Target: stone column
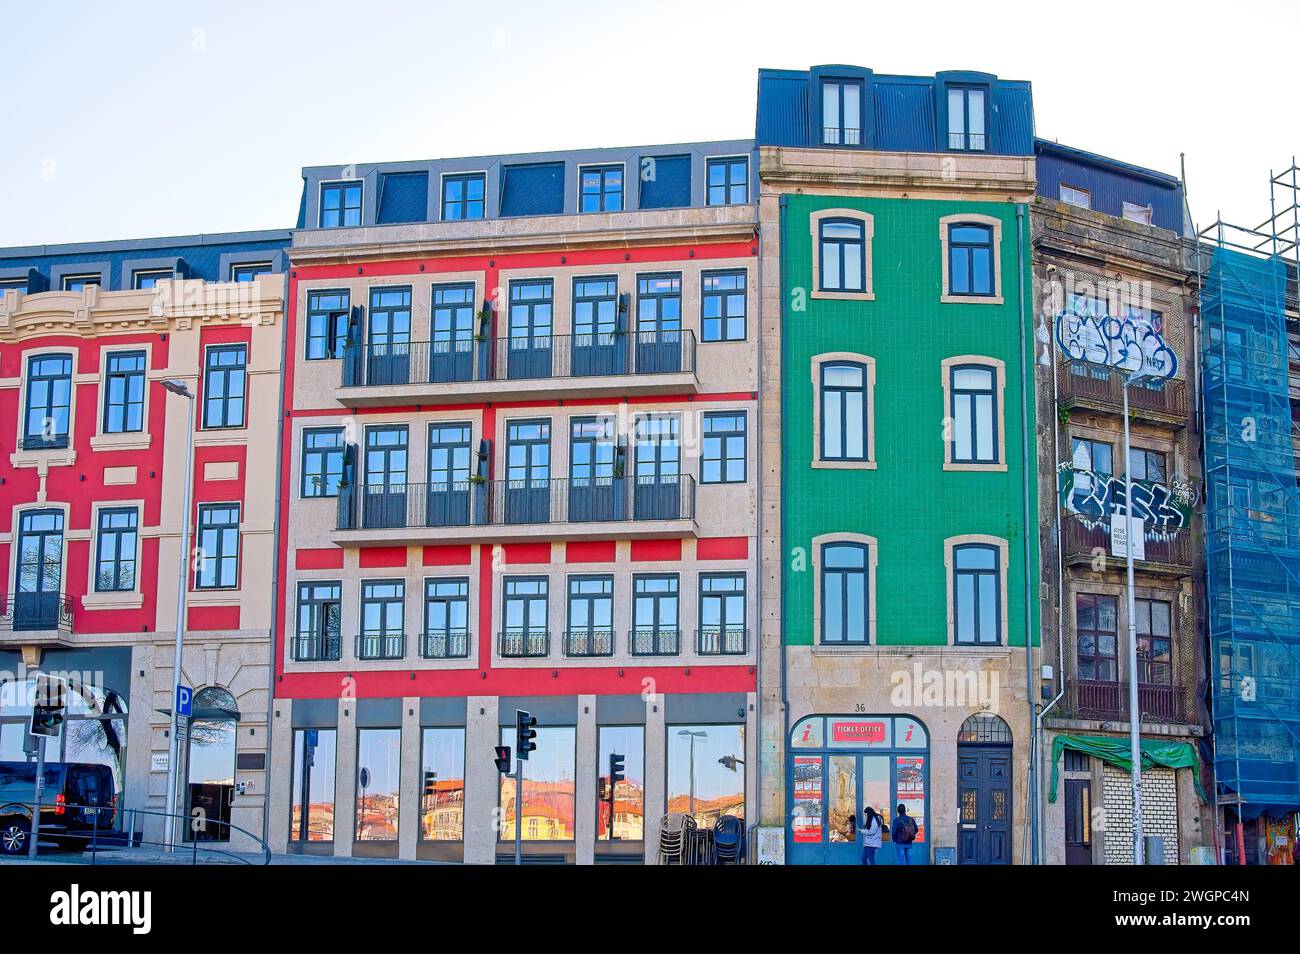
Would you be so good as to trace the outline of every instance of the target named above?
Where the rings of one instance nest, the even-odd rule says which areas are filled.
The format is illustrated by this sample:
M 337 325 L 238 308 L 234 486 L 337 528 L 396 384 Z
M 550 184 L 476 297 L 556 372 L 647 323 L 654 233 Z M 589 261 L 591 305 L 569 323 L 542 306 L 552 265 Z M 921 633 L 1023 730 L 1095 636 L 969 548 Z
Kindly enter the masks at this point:
M 420 701 L 418 697 L 403 698 L 402 723 L 401 727 L 398 842 L 399 858 L 413 861 L 416 857 L 422 801 L 422 734 L 420 724 Z
M 334 854 L 338 857 L 351 857 L 355 831 L 357 775 L 357 730 L 356 726 L 357 698 L 340 698 L 337 728 L 336 795 L 334 815 Z

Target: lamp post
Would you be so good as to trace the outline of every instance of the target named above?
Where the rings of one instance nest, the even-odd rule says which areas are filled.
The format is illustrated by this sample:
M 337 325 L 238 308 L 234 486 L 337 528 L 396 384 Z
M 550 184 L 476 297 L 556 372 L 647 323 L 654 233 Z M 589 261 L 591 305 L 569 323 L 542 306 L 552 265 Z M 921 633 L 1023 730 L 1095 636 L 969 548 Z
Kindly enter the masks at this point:
M 689 767 L 689 813 L 693 818 L 695 814 L 695 738 L 707 738 L 707 731 L 691 731 L 683 728 L 677 734 L 682 737 L 688 737 L 690 744 Z
M 1125 520 L 1126 589 L 1129 681 L 1129 714 L 1131 759 L 1133 857 L 1135 865 L 1142 866 L 1145 861 L 1145 848 L 1143 838 L 1142 795 L 1141 791 L 1140 700 L 1137 662 L 1134 563 L 1134 526 L 1133 522 L 1129 404 L 1129 384 L 1143 374 L 1140 370 L 1122 375 L 1122 391 L 1125 488 L 1124 508 Z
M 191 529 L 192 475 L 194 436 L 195 396 L 184 382 L 177 379 L 166 379 L 160 383 L 166 391 L 186 398 L 188 402 L 187 429 L 187 448 L 185 461 L 181 541 L 178 580 L 177 611 L 175 629 L 170 730 L 170 752 L 168 766 L 166 803 L 167 851 L 174 849 L 178 781 L 179 744 L 178 736 L 179 718 L 177 703 L 177 689 L 181 683 L 183 636 L 185 623 Z

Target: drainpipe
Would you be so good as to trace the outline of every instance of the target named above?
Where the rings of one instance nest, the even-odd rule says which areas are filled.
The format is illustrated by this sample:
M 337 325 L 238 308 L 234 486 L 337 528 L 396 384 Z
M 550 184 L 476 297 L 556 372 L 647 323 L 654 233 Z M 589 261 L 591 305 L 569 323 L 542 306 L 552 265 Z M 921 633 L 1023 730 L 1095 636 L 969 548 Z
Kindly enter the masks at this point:
M 1023 427 L 1022 458 L 1024 567 L 1027 705 L 1031 730 L 1030 753 L 1028 764 L 1031 823 L 1030 838 L 1032 861 L 1037 864 L 1038 810 L 1036 795 L 1038 775 L 1033 761 L 1038 742 L 1035 719 L 1036 713 L 1033 688 L 1034 666 L 1032 612 L 1034 584 L 1029 573 L 1032 562 L 1032 549 L 1029 530 L 1039 525 L 1033 510 L 1031 489 L 1027 478 L 1030 472 L 1030 440 L 1036 442 L 1035 435 L 1028 429 L 1029 413 L 1029 390 L 1033 380 L 1032 371 L 1027 382 L 1022 381 L 1021 394 L 1021 406 Z M 1018 290 L 1017 298 L 1020 328 L 1020 368 L 1023 375 L 1027 366 L 1028 347 L 1026 322 L 1027 318 L 1024 290 L 1026 277 L 1025 260 L 1025 203 L 1018 203 L 1016 207 L 1017 231 Z
M 754 240 L 758 253 L 756 267 L 758 294 L 758 323 L 756 333 L 756 410 L 754 428 L 756 443 L 755 463 L 757 476 L 756 492 L 755 555 L 755 590 L 757 605 L 757 630 L 755 646 L 756 699 L 756 725 L 757 733 L 756 758 L 755 815 L 756 825 L 762 825 L 763 763 L 763 647 L 762 643 L 763 623 L 763 502 L 762 498 L 763 462 L 763 323 L 762 306 L 763 288 L 762 253 L 760 225 L 761 188 L 754 207 Z
M 780 682 L 782 717 L 782 736 L 781 741 L 783 789 L 789 799 L 790 778 L 787 769 L 787 748 L 790 729 L 790 708 L 788 694 L 788 654 L 784 639 L 784 594 L 787 581 L 788 563 L 785 558 L 786 526 L 783 509 L 778 498 L 777 511 L 781 514 L 780 527 L 780 547 L 778 553 L 780 569 L 780 610 L 777 621 L 780 637 Z M 777 312 L 780 325 L 781 361 L 787 352 L 788 324 L 784 319 L 784 279 L 787 272 L 785 264 L 785 244 L 788 196 L 783 193 L 780 197 L 779 214 L 778 301 Z M 781 442 L 781 475 L 782 483 L 785 474 L 789 442 L 783 438 Z M 781 395 L 781 419 L 784 424 L 788 400 L 787 388 L 782 380 Z M 782 829 L 784 830 L 788 806 L 783 806 Z

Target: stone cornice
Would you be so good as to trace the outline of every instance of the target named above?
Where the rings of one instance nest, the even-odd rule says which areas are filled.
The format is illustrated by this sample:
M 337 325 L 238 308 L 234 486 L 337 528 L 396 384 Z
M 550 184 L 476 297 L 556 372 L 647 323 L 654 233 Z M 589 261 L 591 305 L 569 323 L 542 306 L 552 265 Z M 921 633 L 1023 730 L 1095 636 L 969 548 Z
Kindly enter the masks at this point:
M 1032 198 L 1036 185 L 1033 157 L 998 156 L 973 154 L 889 152 L 867 150 L 764 147 L 760 151 L 760 178 L 766 191 L 773 186 L 784 192 L 795 188 L 810 192 L 831 191 L 837 194 L 923 198 L 979 198 L 984 200 L 1026 202 Z
M 1032 204 L 1032 246 L 1036 257 L 1047 257 L 1076 263 L 1104 271 L 1121 271 L 1172 284 L 1189 285 L 1195 277 L 1183 264 L 1185 258 L 1182 238 L 1169 231 L 1039 197 Z

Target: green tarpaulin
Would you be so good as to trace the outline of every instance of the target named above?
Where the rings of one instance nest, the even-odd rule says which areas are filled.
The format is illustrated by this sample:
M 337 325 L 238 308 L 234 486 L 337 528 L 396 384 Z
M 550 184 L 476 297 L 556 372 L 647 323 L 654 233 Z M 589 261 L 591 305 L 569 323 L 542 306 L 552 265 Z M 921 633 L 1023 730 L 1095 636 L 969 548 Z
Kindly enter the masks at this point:
M 1052 770 L 1048 801 L 1055 803 L 1059 773 L 1058 767 L 1063 751 L 1068 748 L 1100 758 L 1104 761 L 1131 772 L 1131 744 L 1129 738 L 1059 735 L 1054 739 L 1052 753 Z M 1200 784 L 1199 763 L 1194 747 L 1187 742 L 1169 742 L 1152 739 L 1141 739 L 1140 744 L 1142 768 L 1147 769 L 1159 766 L 1174 768 L 1191 768 L 1196 790 L 1204 802 L 1209 802 Z

